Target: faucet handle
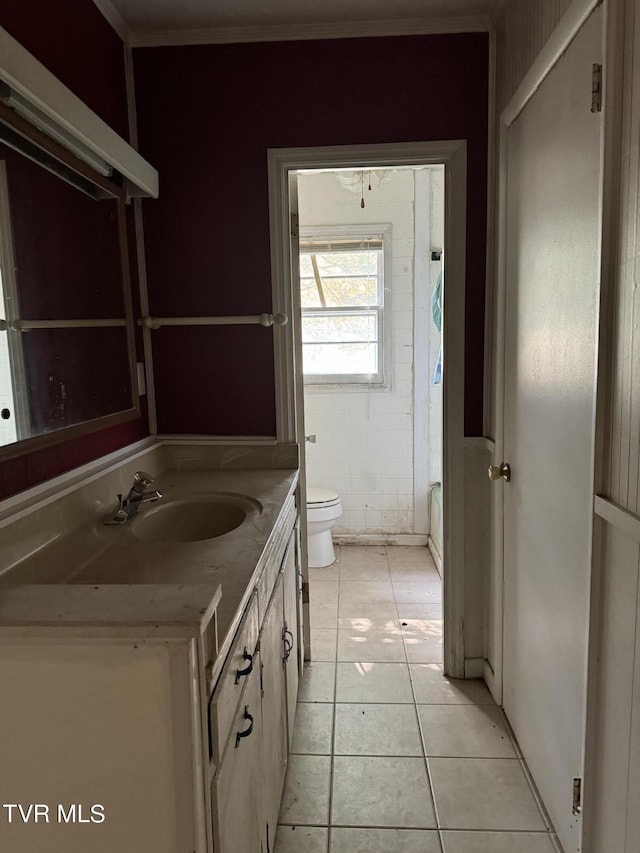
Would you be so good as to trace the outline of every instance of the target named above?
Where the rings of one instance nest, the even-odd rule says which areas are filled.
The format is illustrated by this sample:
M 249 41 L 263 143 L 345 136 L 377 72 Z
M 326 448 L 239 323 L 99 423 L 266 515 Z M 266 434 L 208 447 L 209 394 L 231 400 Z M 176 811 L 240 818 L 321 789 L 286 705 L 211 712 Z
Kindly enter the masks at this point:
M 138 471 L 134 473 L 133 488 L 137 491 L 143 491 L 150 486 L 154 478 L 149 474 L 143 471 Z

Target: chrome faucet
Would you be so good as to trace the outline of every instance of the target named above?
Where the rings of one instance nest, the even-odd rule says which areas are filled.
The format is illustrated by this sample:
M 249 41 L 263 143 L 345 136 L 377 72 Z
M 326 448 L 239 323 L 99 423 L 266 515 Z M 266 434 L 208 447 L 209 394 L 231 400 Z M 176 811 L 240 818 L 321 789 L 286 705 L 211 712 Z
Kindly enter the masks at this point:
M 124 524 L 133 516 L 137 513 L 142 503 L 149 502 L 153 502 L 160 499 L 163 495 L 159 490 L 149 491 L 145 491 L 153 482 L 153 477 L 143 471 L 139 471 L 135 473 L 132 486 L 125 499 L 121 493 L 118 496 L 119 505 L 113 517 L 104 523 L 108 525 L 120 525 Z

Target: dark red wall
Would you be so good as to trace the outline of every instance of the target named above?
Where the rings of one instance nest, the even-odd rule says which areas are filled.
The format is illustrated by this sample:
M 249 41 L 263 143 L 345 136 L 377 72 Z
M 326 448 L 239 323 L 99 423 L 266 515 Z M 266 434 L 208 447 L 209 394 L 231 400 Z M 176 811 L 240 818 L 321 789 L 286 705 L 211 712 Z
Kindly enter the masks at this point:
M 128 129 L 123 44 L 91 0 L 0 0 L 0 25 L 4 28 L 124 138 L 128 138 Z M 66 442 L 0 463 L 0 498 L 13 494 L 128 444 L 148 434 L 148 421 L 145 412 L 144 417 L 82 438 Z
M 120 135 L 128 140 L 128 115 L 125 91 L 125 67 L 122 41 L 91 0 L 0 0 L 0 25 L 5 29 Z
M 486 206 L 488 37 L 484 34 L 446 35 L 136 49 L 134 55 L 141 152 L 158 168 L 161 178 L 160 200 L 144 202 L 146 252 L 152 315 L 251 314 L 270 311 L 271 297 L 267 173 L 267 148 L 457 139 L 468 140 L 465 428 L 468 435 L 482 434 L 482 420 Z M 204 329 L 172 329 L 153 334 L 159 432 L 237 434 L 275 434 L 272 331 L 251 326 Z

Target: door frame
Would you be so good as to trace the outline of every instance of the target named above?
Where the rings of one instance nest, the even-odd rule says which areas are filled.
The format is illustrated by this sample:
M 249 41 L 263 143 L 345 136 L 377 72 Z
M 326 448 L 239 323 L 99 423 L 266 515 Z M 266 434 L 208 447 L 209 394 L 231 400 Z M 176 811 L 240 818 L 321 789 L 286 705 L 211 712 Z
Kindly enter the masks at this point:
M 590 15 L 603 0 L 573 0 L 566 12 L 536 58 L 500 116 L 498 133 L 499 141 L 497 202 L 498 206 L 497 227 L 496 325 L 495 329 L 496 363 L 495 390 L 495 465 L 503 462 L 505 428 L 504 421 L 505 388 L 506 292 L 508 153 L 508 134 L 511 126 L 559 60 Z M 503 656 L 504 622 L 503 590 L 504 576 L 504 493 L 501 480 L 493 485 L 499 490 L 492 498 L 494 555 L 491 611 L 494 615 L 494 625 L 487 625 L 487 630 L 493 632 L 494 661 L 492 666 L 485 666 L 485 679 L 496 701 L 501 705 L 503 694 Z
M 303 395 L 300 370 L 296 369 L 296 327 L 299 323 L 299 308 L 291 287 L 289 175 L 301 169 L 337 168 L 373 169 L 390 165 L 445 165 L 445 228 L 444 251 L 446 278 L 443 318 L 443 362 L 446 366 L 443 381 L 443 546 L 444 672 L 451 677 L 464 678 L 464 640 L 463 629 L 465 566 L 465 524 L 464 509 L 465 467 L 464 424 L 464 347 L 466 249 L 466 140 L 443 141 L 278 149 L 268 150 L 269 203 L 273 314 L 284 313 L 291 321 L 278 329 L 274 337 L 277 441 L 281 443 L 297 442 L 301 447 L 301 465 L 304 469 Z M 303 583 L 308 584 L 304 501 L 300 501 Z

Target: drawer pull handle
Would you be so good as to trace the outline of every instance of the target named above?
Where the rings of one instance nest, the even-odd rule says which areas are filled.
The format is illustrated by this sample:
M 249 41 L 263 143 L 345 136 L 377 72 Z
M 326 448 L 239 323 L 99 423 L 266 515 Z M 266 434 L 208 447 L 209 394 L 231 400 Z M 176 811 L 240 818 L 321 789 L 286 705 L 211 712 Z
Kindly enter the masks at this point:
M 235 748 L 239 748 L 238 747 L 242 738 L 245 738 L 252 734 L 253 729 L 254 719 L 252 715 L 248 713 L 248 706 L 245 706 L 243 717 L 244 719 L 249 721 L 249 727 L 243 731 L 237 731 L 236 736 Z
M 237 669 L 236 672 L 235 682 L 236 686 L 239 683 L 240 677 L 249 675 L 253 669 L 253 655 L 248 653 L 245 646 L 243 653 L 243 660 L 249 661 L 249 665 L 243 669 Z
M 283 662 L 287 661 L 293 649 L 294 645 L 294 638 L 292 632 L 286 628 L 285 628 L 283 632 L 283 638 L 285 649 L 285 654 L 283 658 Z

